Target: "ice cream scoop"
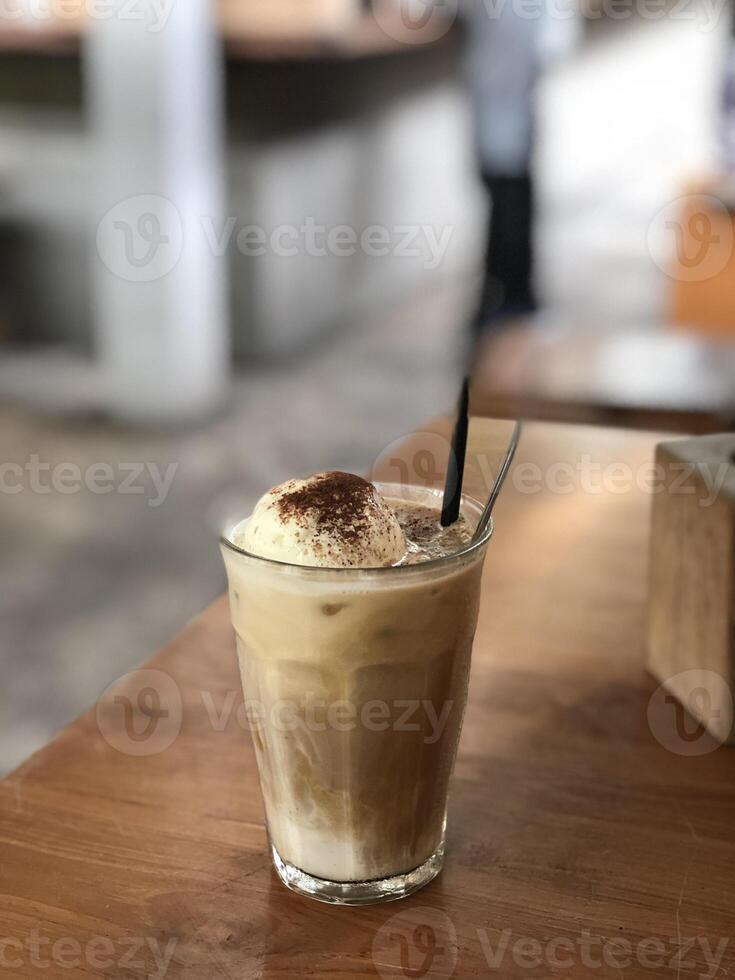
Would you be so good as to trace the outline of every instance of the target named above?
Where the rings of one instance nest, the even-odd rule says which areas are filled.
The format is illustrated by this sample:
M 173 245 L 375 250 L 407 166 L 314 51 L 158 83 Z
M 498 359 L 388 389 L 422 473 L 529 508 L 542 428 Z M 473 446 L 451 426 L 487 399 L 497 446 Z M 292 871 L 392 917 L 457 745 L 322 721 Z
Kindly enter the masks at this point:
M 355 475 L 339 472 L 325 472 L 300 480 L 290 480 L 268 491 L 258 502 L 251 516 L 236 526 L 231 534 L 233 544 L 257 556 L 298 565 L 330 567 L 374 567 L 395 565 L 404 558 L 407 548 L 405 538 L 394 512 L 372 483 Z

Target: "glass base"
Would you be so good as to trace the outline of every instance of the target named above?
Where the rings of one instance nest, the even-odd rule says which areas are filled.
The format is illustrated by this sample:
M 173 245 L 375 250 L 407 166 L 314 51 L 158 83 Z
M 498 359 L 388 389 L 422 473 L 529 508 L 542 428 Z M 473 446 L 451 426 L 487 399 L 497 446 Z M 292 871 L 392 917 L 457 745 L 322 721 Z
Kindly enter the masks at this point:
M 325 903 L 349 906 L 358 906 L 397 901 L 414 893 L 435 878 L 442 870 L 444 859 L 444 838 L 427 861 L 410 872 L 387 878 L 356 882 L 336 882 L 314 877 L 283 860 L 271 844 L 272 860 L 280 879 L 287 888 L 299 894 Z

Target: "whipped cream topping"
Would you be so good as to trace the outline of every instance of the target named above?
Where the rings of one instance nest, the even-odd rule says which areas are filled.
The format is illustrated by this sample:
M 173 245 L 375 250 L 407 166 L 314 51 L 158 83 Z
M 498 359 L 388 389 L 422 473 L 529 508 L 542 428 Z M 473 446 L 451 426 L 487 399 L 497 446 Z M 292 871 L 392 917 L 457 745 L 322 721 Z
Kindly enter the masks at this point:
M 407 551 L 406 540 L 394 512 L 371 482 L 355 475 L 338 472 L 325 472 L 300 480 L 290 480 L 268 491 L 257 504 L 250 518 L 235 527 L 230 538 L 236 546 L 261 557 L 300 565 L 330 567 L 374 567 L 395 565 L 403 560 Z

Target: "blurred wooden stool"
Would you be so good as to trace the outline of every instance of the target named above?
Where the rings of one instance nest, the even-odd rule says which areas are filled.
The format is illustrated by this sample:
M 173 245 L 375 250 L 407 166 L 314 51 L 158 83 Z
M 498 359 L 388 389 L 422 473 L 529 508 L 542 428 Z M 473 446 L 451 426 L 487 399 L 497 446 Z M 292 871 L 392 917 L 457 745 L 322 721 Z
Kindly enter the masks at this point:
M 489 334 L 480 343 L 473 372 L 472 413 L 487 417 L 535 419 L 686 433 L 709 433 L 735 430 L 735 343 L 654 328 L 605 330 L 558 327 L 535 321 L 524 321 Z

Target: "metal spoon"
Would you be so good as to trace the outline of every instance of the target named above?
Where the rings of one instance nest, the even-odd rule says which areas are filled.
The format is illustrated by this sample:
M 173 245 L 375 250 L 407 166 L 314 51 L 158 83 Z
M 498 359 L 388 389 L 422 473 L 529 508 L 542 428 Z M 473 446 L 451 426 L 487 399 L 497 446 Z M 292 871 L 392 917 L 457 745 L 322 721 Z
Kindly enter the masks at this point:
M 518 446 L 522 430 L 522 424 L 519 420 L 515 425 L 511 439 L 489 497 L 474 533 L 471 543 L 475 543 L 481 539 L 487 528 L 491 518 L 492 512 L 510 468 Z

